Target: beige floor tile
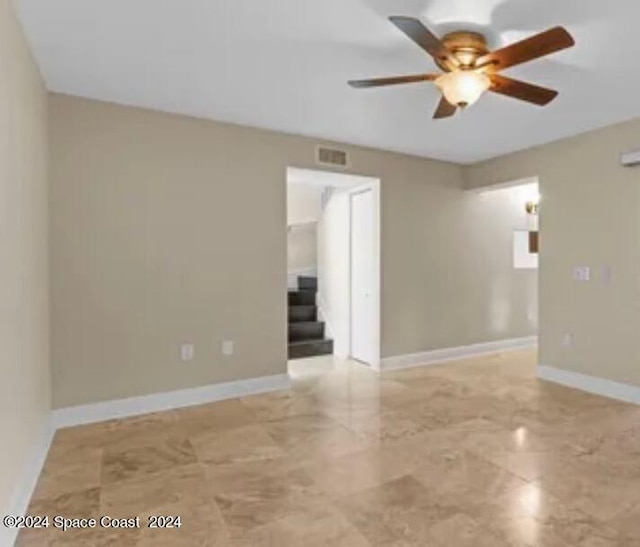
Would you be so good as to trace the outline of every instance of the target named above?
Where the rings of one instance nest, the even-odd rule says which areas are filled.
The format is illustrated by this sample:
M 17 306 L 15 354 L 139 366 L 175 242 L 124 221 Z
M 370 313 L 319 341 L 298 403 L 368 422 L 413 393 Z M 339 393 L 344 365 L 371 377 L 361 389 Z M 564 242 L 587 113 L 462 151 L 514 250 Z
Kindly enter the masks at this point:
M 480 525 L 466 514 L 460 513 L 438 522 L 430 528 L 429 532 L 433 540 L 444 547 L 448 546 L 463 547 L 509 547 L 508 543 Z
M 619 468 L 610 468 L 605 464 L 594 464 L 575 458 L 555 466 L 535 482 L 540 488 L 564 502 L 601 521 L 609 520 L 640 504 L 640 474 L 624 474 L 619 472 Z
M 32 500 L 25 514 L 33 516 L 49 516 L 50 528 L 24 530 L 20 535 L 18 543 L 19 547 L 36 545 L 40 542 L 48 547 L 52 547 L 57 545 L 74 547 L 86 544 L 91 547 L 93 541 L 92 530 L 76 529 L 64 531 L 53 527 L 54 518 L 60 516 L 72 519 L 88 519 L 100 517 L 99 508 L 100 487 L 90 488 L 91 489 L 73 491 L 50 497 Z
M 310 506 L 302 511 L 296 512 L 281 519 L 268 524 L 257 527 L 247 533 L 234 538 L 234 544 L 238 547 L 299 547 L 303 545 L 307 547 L 322 547 L 330 545 L 336 547 L 369 547 L 369 543 L 347 519 L 340 513 L 325 505 Z
M 50 517 L 59 515 L 71 518 L 94 518 L 98 515 L 100 492 L 100 488 L 96 487 L 85 490 L 71 492 L 44 499 L 33 500 L 29 506 L 28 511 L 28 515 L 46 515 Z
M 80 529 L 76 530 L 71 530 L 64 532 L 52 532 L 49 544 L 50 547 L 96 547 L 97 536 L 94 531 L 85 529 Z
M 101 528 L 96 531 L 93 538 L 95 547 L 138 547 L 138 541 L 140 537 L 141 529 L 121 529 Z
M 579 545 L 586 541 L 590 541 L 597 545 L 596 541 L 601 542 L 604 547 L 621 538 L 614 528 L 578 510 L 569 504 L 553 496 L 535 484 L 528 483 L 494 497 L 472 505 L 467 509 L 474 519 L 508 541 L 513 547 L 536 547 L 540 545 L 560 546 Z
M 135 516 L 143 517 L 149 515 L 171 514 L 162 512 L 176 507 L 185 508 L 196 507 L 200 504 L 212 501 L 213 494 L 209 486 L 205 468 L 199 463 L 182 466 L 176 466 L 166 470 L 113 483 L 103 484 L 100 493 L 100 514 L 109 515 L 119 518 L 125 518 Z
M 328 416 L 310 415 L 305 415 L 264 422 L 263 426 L 268 433 L 287 454 L 290 459 L 301 464 L 307 463 L 321 458 L 338 456 L 361 450 L 369 446 L 363 439 Z
M 640 547 L 640 408 L 536 379 L 536 352 L 519 351 L 379 374 L 360 364 L 331 357 L 296 361 L 290 366 L 293 389 L 62 430 L 56 434 L 28 512 L 75 517 L 109 514 L 115 517 L 181 515 L 183 526 L 178 530 L 83 530 L 64 533 L 27 531 L 20 534 L 18 547 L 191 547 L 318 545 L 398 547 L 456 547 L 473 546 L 546 547 Z
M 103 448 L 83 451 L 82 459 L 75 458 L 63 459 L 54 454 L 54 457 L 49 457 L 43 468 L 32 499 L 41 499 L 81 490 L 85 490 L 100 486 L 103 452 Z
M 289 459 L 280 459 L 257 461 L 227 465 L 213 465 L 208 468 L 209 481 L 214 494 L 215 500 L 232 535 L 241 535 L 256 527 L 282 519 L 294 512 L 298 512 L 313 503 L 326 501 L 326 496 L 303 470 L 292 465 Z
M 403 540 L 411 545 L 427 545 L 434 542 L 428 530 L 435 524 L 456 514 L 456 508 L 446 504 L 413 477 L 405 476 L 340 500 L 336 505 L 351 522 L 369 541 L 372 545 L 384 545 Z
M 488 428 L 471 432 L 464 441 L 464 446 L 473 452 L 484 455 L 489 455 L 495 453 L 524 452 L 555 452 L 561 449 L 567 441 L 564 432 L 553 429 L 524 427 L 512 428 L 501 426 L 492 429 Z
M 339 498 L 354 494 L 400 477 L 406 474 L 402 466 L 392 462 L 389 454 L 381 451 L 376 448 L 370 448 L 334 458 L 319 460 L 302 468 L 319 489 L 332 498 Z
M 530 481 L 534 480 L 540 477 L 557 465 L 561 455 L 553 451 L 516 451 L 512 452 L 495 452 L 481 455 L 488 461 L 504 469 L 525 480 Z
M 140 516 L 142 527 L 139 531 L 135 543 L 136 547 L 183 545 L 212 546 L 229 544 L 229 535 L 220 511 L 214 499 L 214 493 L 211 487 L 204 467 L 200 464 L 173 467 L 169 470 L 102 486 L 100 513 L 122 518 L 129 516 Z M 152 529 L 148 527 L 150 516 L 180 516 L 182 526 L 169 529 Z
M 356 408 L 330 413 L 333 418 L 342 425 L 357 435 L 369 444 L 373 446 L 411 437 L 428 429 L 426 426 L 414 420 L 409 416 L 398 411 L 382 409 L 373 410 Z
M 499 496 L 525 484 L 524 480 L 470 452 L 458 449 L 453 449 L 448 452 L 425 454 L 424 460 L 412 472 L 412 476 L 416 478 L 430 490 L 436 492 L 453 506 L 458 505 L 461 510 L 470 502 L 479 502 Z
M 202 434 L 208 432 L 222 431 L 254 424 L 257 420 L 256 416 L 238 399 L 233 399 L 202 405 L 194 406 L 176 410 L 177 422 L 173 424 L 174 428 L 181 435 L 188 436 Z
M 171 433 L 171 427 L 178 421 L 175 411 L 166 411 L 128 418 L 62 429 L 57 431 L 54 440 L 54 446 L 58 450 L 61 457 L 67 460 L 80 458 L 83 451 L 96 448 L 111 447 L 121 444 L 132 448 L 139 443 L 145 444 L 151 438 L 156 440 Z
M 193 436 L 190 440 L 194 447 L 199 461 L 221 465 L 235 463 L 249 462 L 255 460 L 271 459 L 286 456 L 285 452 L 273 439 L 261 425 L 255 424 L 222 431 L 210 431 Z
M 491 420 L 492 416 L 496 414 L 504 414 L 503 402 L 489 396 L 477 395 L 472 395 L 464 398 L 465 404 L 461 404 L 461 399 L 450 394 L 439 394 L 430 398 L 417 402 L 401 405 L 398 410 L 413 421 L 429 429 L 436 429 L 448 427 L 453 427 L 466 422 L 485 419 Z
M 48 530 L 23 529 L 19 531 L 14 547 L 50 547 L 49 533 Z
M 303 415 L 323 414 L 323 410 L 326 406 L 314 396 L 305 392 L 302 393 L 290 390 L 257 395 L 242 398 L 241 401 L 259 420 L 269 420 L 280 419 L 294 416 Z
M 186 438 L 170 438 L 157 441 L 149 440 L 149 444 L 132 448 L 125 448 L 120 444 L 114 448 L 106 447 L 103 454 L 102 477 L 103 484 L 107 484 L 151 474 L 178 466 L 194 463 L 198 460 L 190 440 Z
M 635 539 L 640 546 L 640 503 L 620 514 L 615 518 L 607 523 L 618 532 L 621 537 L 628 541 Z
M 162 514 L 180 516 L 182 523 L 179 528 L 142 528 L 136 547 L 223 547 L 232 546 L 231 537 L 216 502 L 203 500 L 196 503 L 187 504 L 183 502 L 169 506 L 165 506 L 162 510 Z

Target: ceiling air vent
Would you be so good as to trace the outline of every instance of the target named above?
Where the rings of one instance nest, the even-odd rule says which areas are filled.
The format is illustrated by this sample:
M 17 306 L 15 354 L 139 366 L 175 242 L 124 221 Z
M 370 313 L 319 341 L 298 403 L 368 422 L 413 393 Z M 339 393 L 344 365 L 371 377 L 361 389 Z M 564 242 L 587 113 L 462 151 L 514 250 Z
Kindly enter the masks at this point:
M 346 151 L 322 146 L 318 146 L 316 153 L 316 162 L 321 165 L 345 168 L 349 166 L 349 158 Z

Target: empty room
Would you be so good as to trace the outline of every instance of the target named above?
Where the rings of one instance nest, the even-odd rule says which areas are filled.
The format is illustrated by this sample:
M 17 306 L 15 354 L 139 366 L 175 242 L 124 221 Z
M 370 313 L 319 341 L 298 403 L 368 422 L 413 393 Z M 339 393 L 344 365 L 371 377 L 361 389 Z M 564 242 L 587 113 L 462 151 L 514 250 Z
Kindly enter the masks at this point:
M 640 110 L 635 39 L 640 4 L 626 0 L 605 4 L 595 0 L 330 0 L 307 2 L 288 0 L 0 0 L 0 547 L 424 547 L 636 547 L 640 545 Z

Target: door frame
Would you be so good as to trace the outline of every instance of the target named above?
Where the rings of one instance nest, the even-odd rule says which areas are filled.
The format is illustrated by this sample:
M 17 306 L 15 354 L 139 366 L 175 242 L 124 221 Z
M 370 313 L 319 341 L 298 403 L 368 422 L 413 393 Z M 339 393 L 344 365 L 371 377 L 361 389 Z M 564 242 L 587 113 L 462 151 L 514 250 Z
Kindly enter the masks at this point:
M 349 230 L 348 261 L 347 266 L 349 279 L 348 284 L 349 293 L 348 320 L 345 330 L 345 336 L 348 341 L 349 351 L 347 355 L 339 355 L 348 358 L 351 352 L 351 262 L 352 258 L 351 247 L 351 193 L 357 193 L 368 189 L 372 190 L 374 218 L 374 229 L 373 233 L 374 243 L 374 262 L 372 275 L 373 289 L 373 307 L 376 311 L 374 319 L 371 354 L 375 357 L 370 365 L 371 369 L 379 371 L 381 359 L 381 217 L 381 182 L 380 178 L 354 173 L 348 173 L 323 170 L 315 168 L 287 166 L 284 187 L 285 211 L 288 183 L 295 180 L 299 183 L 308 184 L 318 184 L 331 187 L 340 192 L 347 194 L 348 202 L 348 217 Z M 285 215 L 283 232 L 284 244 L 286 250 L 286 215 Z M 286 251 L 283 266 L 286 273 Z M 283 341 L 286 345 L 286 336 Z M 286 316 L 284 323 L 286 325 Z

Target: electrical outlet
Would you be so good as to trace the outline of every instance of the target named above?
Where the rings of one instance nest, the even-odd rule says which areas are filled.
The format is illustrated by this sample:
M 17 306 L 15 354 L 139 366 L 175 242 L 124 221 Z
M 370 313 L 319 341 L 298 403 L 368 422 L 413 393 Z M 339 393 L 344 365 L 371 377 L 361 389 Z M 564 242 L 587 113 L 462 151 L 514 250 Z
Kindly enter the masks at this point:
M 571 348 L 573 345 L 573 335 L 570 333 L 565 333 L 562 338 L 562 346 L 565 348 Z
M 574 280 L 581 282 L 586 282 L 590 280 L 591 275 L 590 266 L 576 266 L 573 270 L 573 276 Z
M 185 362 L 193 360 L 194 356 L 194 345 L 190 343 L 183 343 L 180 349 L 181 361 Z
M 226 356 L 230 356 L 233 355 L 234 351 L 234 340 L 230 340 L 226 339 L 228 340 L 223 340 L 222 345 L 222 354 Z

